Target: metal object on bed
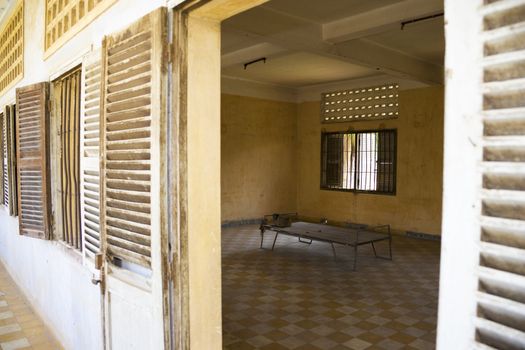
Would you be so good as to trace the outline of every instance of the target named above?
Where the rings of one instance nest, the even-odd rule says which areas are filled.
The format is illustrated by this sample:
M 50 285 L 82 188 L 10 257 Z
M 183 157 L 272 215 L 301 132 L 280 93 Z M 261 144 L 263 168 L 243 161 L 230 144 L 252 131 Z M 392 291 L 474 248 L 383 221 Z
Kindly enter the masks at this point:
M 260 228 L 261 232 L 261 249 L 263 245 L 264 235 L 265 231 L 274 231 L 275 235 L 271 250 L 274 250 L 278 235 L 283 234 L 291 236 L 298 237 L 300 242 L 310 244 L 313 240 L 329 243 L 331 244 L 334 256 L 336 259 L 336 252 L 334 244 L 338 244 L 346 246 L 352 247 L 354 251 L 353 268 L 355 271 L 357 264 L 357 247 L 361 245 L 371 244 L 376 258 L 392 260 L 391 235 L 390 225 L 383 225 L 372 227 L 348 223 L 346 227 L 333 226 L 326 224 L 320 224 L 297 221 L 297 213 L 291 214 L 274 214 L 265 216 L 262 221 Z M 388 240 L 389 248 L 389 255 L 385 257 L 377 254 L 375 243 Z

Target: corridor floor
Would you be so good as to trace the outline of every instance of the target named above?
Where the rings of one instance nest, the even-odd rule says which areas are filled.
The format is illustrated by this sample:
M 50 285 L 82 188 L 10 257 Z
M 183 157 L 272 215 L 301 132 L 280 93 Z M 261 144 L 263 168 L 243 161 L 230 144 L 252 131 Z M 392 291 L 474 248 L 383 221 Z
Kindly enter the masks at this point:
M 0 350 L 25 349 L 52 350 L 63 349 L 45 326 L 41 319 L 35 314 L 30 305 L 7 272 L 4 266 L 0 262 Z
M 393 261 L 375 259 L 371 247 L 365 246 L 359 247 L 357 271 L 352 271 L 352 254 L 351 249 L 336 245 L 337 259 L 333 259 L 331 246 L 325 243 L 315 242 L 310 245 L 299 243 L 297 239 L 279 235 L 274 252 L 270 250 L 274 234 L 269 232 L 265 236 L 264 249 L 259 249 L 260 235 L 255 225 L 222 229 L 223 333 L 224 349 L 266 349 L 270 350 L 291 349 L 308 350 L 355 349 L 435 349 L 440 242 L 393 236 Z M 380 242 L 382 252 L 386 252 L 387 245 Z

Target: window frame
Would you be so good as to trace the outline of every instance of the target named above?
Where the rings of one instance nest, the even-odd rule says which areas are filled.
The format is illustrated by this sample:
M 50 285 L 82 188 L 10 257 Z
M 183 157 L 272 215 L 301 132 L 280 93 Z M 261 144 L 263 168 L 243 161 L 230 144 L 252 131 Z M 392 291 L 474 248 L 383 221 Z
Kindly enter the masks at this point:
M 388 128 L 384 129 L 376 128 L 374 129 L 353 130 L 339 131 L 322 131 L 320 141 L 320 176 L 319 180 L 320 186 L 320 190 L 326 191 L 347 192 L 351 193 L 368 194 L 378 195 L 395 196 L 397 195 L 397 162 L 398 132 L 397 128 Z M 377 132 L 393 132 L 394 138 L 393 163 L 394 168 L 392 173 L 393 177 L 393 191 L 391 192 L 369 190 L 351 189 L 329 187 L 323 184 L 323 159 L 324 141 L 325 135 L 344 135 L 353 134 L 357 136 L 359 134 L 374 133 Z

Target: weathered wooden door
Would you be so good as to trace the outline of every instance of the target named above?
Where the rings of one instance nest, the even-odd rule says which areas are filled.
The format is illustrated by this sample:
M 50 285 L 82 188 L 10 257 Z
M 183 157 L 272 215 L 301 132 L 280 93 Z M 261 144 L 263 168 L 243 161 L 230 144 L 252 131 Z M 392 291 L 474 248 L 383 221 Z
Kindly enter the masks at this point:
M 101 134 L 101 206 L 100 212 L 102 251 L 104 262 L 102 280 L 104 295 L 106 349 L 163 349 L 168 341 L 169 328 L 167 320 L 166 275 L 167 238 L 166 219 L 166 127 L 167 55 L 167 14 L 165 8 L 160 8 L 120 32 L 108 36 L 104 39 L 102 64 L 103 80 Z

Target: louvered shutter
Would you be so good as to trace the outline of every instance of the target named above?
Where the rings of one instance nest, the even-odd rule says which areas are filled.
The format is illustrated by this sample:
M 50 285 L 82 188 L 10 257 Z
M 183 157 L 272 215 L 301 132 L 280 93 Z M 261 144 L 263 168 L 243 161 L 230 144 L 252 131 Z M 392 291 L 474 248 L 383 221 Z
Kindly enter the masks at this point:
M 82 67 L 82 93 L 81 98 L 82 102 L 81 113 L 81 197 L 83 254 L 86 260 L 92 263 L 96 254 L 100 252 L 100 142 L 99 138 L 100 132 L 100 105 L 101 83 L 101 50 L 96 50 L 84 57 Z
M 1 158 L 0 167 L 0 204 L 5 205 L 9 204 L 5 202 L 5 198 L 7 194 L 5 191 L 4 180 L 6 175 L 4 172 L 4 165 L 7 160 L 5 157 L 5 146 L 6 142 L 5 137 L 5 110 L 4 113 L 0 115 L 0 160 Z
M 16 89 L 17 108 L 16 129 L 16 145 L 18 165 L 17 169 L 18 187 L 18 209 L 20 234 L 36 238 L 49 239 L 50 218 L 49 211 L 50 207 L 48 189 L 49 189 L 48 146 L 49 129 L 48 104 L 49 87 L 47 82 Z
M 6 106 L 4 110 L 2 125 L 2 175 L 3 201 L 4 205 L 9 209 L 10 205 L 9 176 L 8 164 L 9 160 L 9 127 L 10 107 Z
M 16 146 L 16 105 L 11 105 L 9 109 L 9 114 L 8 143 L 8 158 L 9 180 L 9 192 L 10 204 L 9 202 L 10 215 L 15 216 L 19 215 L 18 214 L 17 178 L 17 169 Z
M 478 343 L 501 349 L 525 349 L 525 1 L 500 0 L 488 3 L 482 7 L 483 27 L 482 37 L 484 54 L 482 66 L 483 72 L 483 110 L 482 114 L 484 123 L 483 142 L 483 187 L 481 197 L 482 203 L 479 279 L 477 298 L 476 339 Z
M 335 187 L 337 188 L 342 186 L 343 164 L 343 157 L 344 151 L 343 146 L 344 134 L 323 134 L 323 143 L 324 180 L 323 185 L 327 187 Z
M 158 45 L 166 45 L 161 40 L 165 30 L 159 31 L 159 24 L 165 13 L 160 10 L 148 16 L 129 29 L 106 38 L 104 47 L 105 72 L 103 134 L 104 145 L 103 156 L 104 169 L 103 180 L 105 246 L 107 255 L 150 268 L 152 261 L 152 233 L 161 235 L 161 210 L 164 206 L 161 201 L 161 186 L 165 185 L 163 169 L 165 165 L 161 161 L 161 143 L 165 141 L 164 111 L 162 103 L 165 99 L 160 76 L 167 73 L 159 70 L 166 62 Z
M 16 148 L 14 143 L 15 139 L 15 107 L 10 105 L 5 107 L 3 125 L 2 124 L 3 170 L 3 182 L 4 204 L 8 207 L 10 215 L 15 216 L 17 215 L 16 181 Z

